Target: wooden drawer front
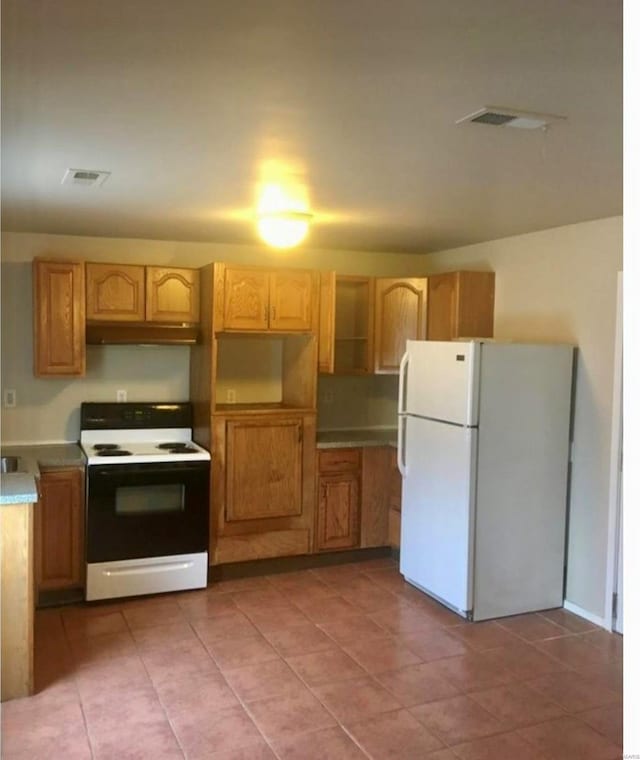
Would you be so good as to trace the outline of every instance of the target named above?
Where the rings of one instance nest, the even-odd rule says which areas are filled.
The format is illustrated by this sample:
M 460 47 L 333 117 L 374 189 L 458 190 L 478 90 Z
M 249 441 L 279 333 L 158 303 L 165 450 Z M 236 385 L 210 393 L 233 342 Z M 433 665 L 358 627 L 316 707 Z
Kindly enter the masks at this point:
M 320 472 L 341 472 L 351 470 L 360 470 L 361 455 L 359 449 L 333 449 L 319 452 L 318 468 Z

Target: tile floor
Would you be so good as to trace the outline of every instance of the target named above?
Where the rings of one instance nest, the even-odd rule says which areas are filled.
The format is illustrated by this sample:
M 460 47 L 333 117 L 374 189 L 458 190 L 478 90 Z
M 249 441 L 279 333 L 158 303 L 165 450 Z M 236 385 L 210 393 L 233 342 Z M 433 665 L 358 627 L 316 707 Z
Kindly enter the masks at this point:
M 604 760 L 621 757 L 622 640 L 560 609 L 471 625 L 404 583 L 393 560 L 383 560 L 214 584 L 209 589 L 113 603 L 39 611 L 36 622 L 37 695 L 2 705 L 2 757 L 8 760 L 188 758 L 192 760 L 334 760 L 368 758 L 375 760 Z

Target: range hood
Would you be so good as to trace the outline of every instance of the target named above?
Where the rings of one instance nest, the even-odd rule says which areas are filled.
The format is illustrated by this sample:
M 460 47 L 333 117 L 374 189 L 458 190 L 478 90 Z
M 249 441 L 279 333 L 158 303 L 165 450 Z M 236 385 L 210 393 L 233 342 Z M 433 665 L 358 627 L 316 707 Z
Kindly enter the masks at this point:
M 91 345 L 103 345 L 107 344 L 126 345 L 191 345 L 200 341 L 200 330 L 197 325 L 183 324 L 129 323 L 87 323 L 86 328 L 86 344 Z

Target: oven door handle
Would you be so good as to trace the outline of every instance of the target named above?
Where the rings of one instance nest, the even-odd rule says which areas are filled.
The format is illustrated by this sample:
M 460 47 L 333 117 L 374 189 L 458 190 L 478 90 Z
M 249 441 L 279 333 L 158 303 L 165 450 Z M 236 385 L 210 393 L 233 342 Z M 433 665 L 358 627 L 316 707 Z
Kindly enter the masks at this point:
M 167 572 L 188 569 L 194 566 L 194 561 L 192 561 L 167 562 L 145 564 L 140 566 L 135 566 L 106 569 L 102 571 L 104 575 L 111 576 L 118 576 L 148 574 L 150 572 Z

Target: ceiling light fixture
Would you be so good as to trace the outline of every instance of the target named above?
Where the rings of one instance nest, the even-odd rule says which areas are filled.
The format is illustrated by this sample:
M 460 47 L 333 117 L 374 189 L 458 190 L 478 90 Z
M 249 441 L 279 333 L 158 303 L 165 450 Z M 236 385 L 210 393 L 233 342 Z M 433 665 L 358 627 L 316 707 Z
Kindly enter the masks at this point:
M 259 215 L 257 225 L 260 237 L 269 245 L 279 248 L 289 248 L 298 245 L 307 235 L 312 217 L 311 213 L 292 211 L 281 211 L 279 212 L 267 212 Z
M 268 245 L 279 248 L 290 248 L 299 244 L 308 234 L 310 223 L 313 217 L 309 210 L 306 190 L 286 176 L 279 180 L 266 182 L 260 187 L 256 213 L 258 234 Z

